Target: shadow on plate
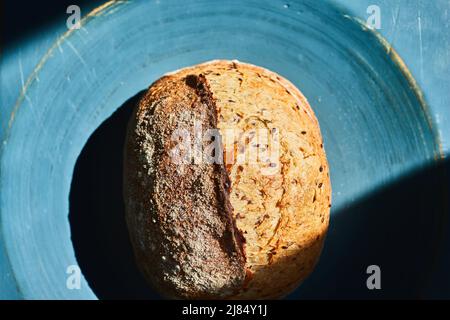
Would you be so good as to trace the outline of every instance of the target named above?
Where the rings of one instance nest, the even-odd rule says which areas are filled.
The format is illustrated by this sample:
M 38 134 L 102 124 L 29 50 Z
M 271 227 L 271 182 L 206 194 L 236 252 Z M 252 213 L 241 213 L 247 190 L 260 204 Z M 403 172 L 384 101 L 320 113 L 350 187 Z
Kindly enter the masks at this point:
M 316 269 L 300 288 L 287 298 L 327 298 L 334 299 L 357 298 L 398 298 L 449 297 L 450 277 L 446 270 L 450 269 L 450 240 L 447 232 L 448 196 L 446 169 L 450 167 L 448 161 L 426 167 L 339 212 L 333 212 L 329 231 L 321 259 Z M 154 299 L 161 298 L 147 284 L 136 267 L 124 217 L 124 204 L 122 196 L 122 181 L 123 149 L 127 123 L 133 109 L 143 92 L 142 91 L 125 103 L 92 134 L 78 158 L 74 172 L 70 195 L 70 221 L 73 245 L 78 263 L 91 288 L 99 299 Z M 373 264 L 381 266 L 381 290 L 368 290 L 366 286 L 366 267 Z
M 327 237 L 320 261 L 314 272 L 290 298 L 331 299 L 409 299 L 432 298 L 450 298 L 450 243 L 448 213 L 448 171 L 450 167 L 450 160 L 434 164 L 412 174 L 355 203 L 339 212 L 333 212 Z M 370 274 L 366 273 L 369 265 L 378 265 L 381 271 L 381 290 L 368 290 L 366 282 Z
M 159 299 L 159 295 L 151 290 L 137 268 L 127 230 L 124 214 L 124 205 L 122 193 L 122 181 L 123 149 L 128 121 L 136 104 L 144 91 L 142 91 L 127 101 L 91 135 L 76 162 L 70 193 L 70 211 L 69 215 L 73 245 L 78 263 L 89 285 L 99 299 Z

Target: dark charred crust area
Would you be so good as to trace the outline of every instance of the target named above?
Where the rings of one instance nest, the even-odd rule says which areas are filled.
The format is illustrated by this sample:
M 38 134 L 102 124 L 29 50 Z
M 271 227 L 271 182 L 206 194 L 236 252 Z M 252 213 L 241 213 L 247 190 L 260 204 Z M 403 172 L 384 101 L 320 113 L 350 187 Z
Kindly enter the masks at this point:
M 221 205 L 221 211 L 228 217 L 233 228 L 233 232 L 225 235 L 221 242 L 224 248 L 233 242 L 237 243 L 242 254 L 245 260 L 245 239 L 241 231 L 237 228 L 233 213 L 233 209 L 230 202 L 229 195 L 231 191 L 231 181 L 228 172 L 223 164 L 214 164 L 214 169 L 221 180 L 216 183 L 217 188 L 216 193 L 218 196 L 218 201 Z M 202 103 L 206 105 L 208 110 L 212 110 L 212 112 L 209 125 L 213 128 L 217 129 L 218 113 L 216 104 L 211 90 L 204 75 L 201 74 L 197 75 L 190 75 L 186 76 L 185 81 L 187 85 L 196 90 L 197 95 L 200 97 Z M 220 186 L 224 186 L 226 192 L 223 193 Z M 221 145 L 220 149 L 223 150 L 223 146 Z M 230 252 L 230 250 L 225 250 L 226 252 Z
M 125 153 L 124 176 L 124 195 L 126 207 L 126 218 L 138 265 L 145 276 L 154 287 L 167 297 L 203 299 L 226 298 L 231 296 L 242 288 L 246 277 L 244 247 L 244 241 L 232 217 L 232 209 L 229 198 L 229 177 L 223 164 L 213 163 L 175 163 L 171 155 L 178 142 L 172 135 L 175 130 L 188 130 L 192 142 L 195 138 L 193 131 L 194 121 L 200 122 L 204 130 L 217 128 L 217 111 L 214 99 L 204 75 L 190 75 L 181 79 L 175 75 L 161 78 L 151 86 L 140 102 L 129 124 Z M 205 147 L 211 142 L 203 142 Z

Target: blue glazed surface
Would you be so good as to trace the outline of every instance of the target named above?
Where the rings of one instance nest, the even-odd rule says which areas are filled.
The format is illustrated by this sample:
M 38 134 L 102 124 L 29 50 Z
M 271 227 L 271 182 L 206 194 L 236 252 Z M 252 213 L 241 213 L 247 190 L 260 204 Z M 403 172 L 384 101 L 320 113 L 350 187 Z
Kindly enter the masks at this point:
M 19 49 L 8 51 L 2 61 L 2 79 L 1 116 L 3 142 L 1 160 L 0 298 L 18 298 L 95 299 L 96 295 L 94 280 L 83 278 L 80 290 L 67 290 L 67 267 L 79 263 L 75 256 L 68 216 L 70 208 L 69 198 L 75 165 L 90 136 L 123 104 L 167 71 L 213 59 L 236 59 L 265 67 L 282 75 L 298 86 L 308 99 L 319 120 L 330 165 L 333 193 L 333 204 L 330 231 L 321 261 L 313 275 L 291 298 L 327 297 L 373 297 L 365 288 L 365 267 L 371 263 L 384 262 L 392 285 L 383 297 L 427 296 L 427 279 L 415 275 L 433 273 L 431 266 L 438 240 L 434 236 L 442 218 L 442 210 L 421 209 L 410 216 L 395 204 L 397 217 L 368 214 L 386 209 L 376 204 L 398 193 L 388 188 L 400 181 L 416 182 L 417 173 L 426 170 L 449 149 L 449 126 L 443 124 L 449 119 L 448 56 L 440 56 L 431 67 L 423 62 L 434 54 L 429 47 L 431 38 L 423 38 L 418 51 L 409 46 L 404 32 L 383 31 L 388 41 L 402 41 L 403 46 L 393 45 L 411 68 L 407 70 L 379 38 L 352 17 L 365 14 L 366 1 L 351 5 L 347 2 L 298 1 L 290 3 L 275 1 L 197 1 L 181 7 L 179 1 L 119 2 L 106 5 L 85 18 L 82 29 L 66 33 L 53 43 L 51 34 L 31 41 Z M 381 7 L 396 18 L 386 20 L 386 30 L 401 29 L 399 9 L 381 0 Z M 425 200 L 441 202 L 443 197 L 437 192 L 426 196 Z M 422 88 L 425 99 L 409 77 L 410 70 Z M 445 183 L 437 177 L 434 184 L 439 192 Z M 55 26 L 54 31 L 63 35 L 65 26 Z M 410 268 L 396 265 L 403 261 L 409 262 Z M 415 247 L 417 251 L 401 250 L 405 246 Z M 397 195 L 407 200 L 406 190 Z M 448 38 L 444 38 L 443 46 L 449 46 Z M 436 70 L 429 78 L 427 70 Z M 336 279 L 347 276 L 345 283 Z M 417 10 L 426 10 L 419 4 Z

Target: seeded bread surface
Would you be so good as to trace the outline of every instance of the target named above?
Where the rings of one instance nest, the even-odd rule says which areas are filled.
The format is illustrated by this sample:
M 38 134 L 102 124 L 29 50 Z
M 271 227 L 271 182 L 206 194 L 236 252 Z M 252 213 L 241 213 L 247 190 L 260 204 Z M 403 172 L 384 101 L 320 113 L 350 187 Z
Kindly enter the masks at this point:
M 331 191 L 328 167 L 318 123 L 308 102 L 298 89 L 286 79 L 266 69 L 235 61 L 217 60 L 176 71 L 161 78 L 152 85 L 141 100 L 130 122 L 125 150 L 124 189 L 127 222 L 138 264 L 147 280 L 165 296 L 175 298 L 226 299 L 257 299 L 280 298 L 296 288 L 312 271 L 320 255 L 328 226 Z M 204 129 L 219 128 L 224 163 L 175 164 L 169 155 L 176 143 L 170 138 L 174 130 L 183 128 L 191 132 L 195 121 Z M 259 149 L 257 162 L 237 161 L 254 153 L 253 147 Z M 278 157 L 272 159 L 269 152 L 278 145 Z M 266 139 L 261 138 L 260 132 L 268 132 Z

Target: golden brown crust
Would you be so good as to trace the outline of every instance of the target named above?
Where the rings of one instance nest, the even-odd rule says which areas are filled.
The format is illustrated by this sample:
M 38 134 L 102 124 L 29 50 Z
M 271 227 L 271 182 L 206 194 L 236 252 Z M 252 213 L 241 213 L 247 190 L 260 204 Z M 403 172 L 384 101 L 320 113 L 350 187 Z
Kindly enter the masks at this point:
M 232 236 L 226 239 L 229 246 L 225 251 L 234 253 L 226 261 L 216 252 L 215 263 L 223 264 L 219 268 L 221 273 L 228 275 L 228 290 L 221 290 L 215 283 L 198 294 L 199 286 L 192 283 L 184 283 L 185 291 L 179 290 L 185 280 L 175 276 L 178 287 L 174 287 L 171 296 L 186 297 L 251 299 L 260 298 L 278 298 L 290 292 L 311 272 L 319 257 L 328 226 L 331 191 L 327 164 L 318 123 L 304 96 L 287 80 L 274 73 L 262 68 L 234 61 L 213 61 L 207 63 L 180 70 L 161 79 L 154 84 L 141 102 L 134 121 L 130 125 L 130 134 L 127 145 L 127 154 L 145 154 L 142 161 L 126 160 L 126 178 L 146 166 L 155 172 L 165 172 L 170 164 L 156 161 L 155 152 L 149 153 L 157 145 L 154 136 L 162 135 L 160 131 L 173 129 L 166 122 L 179 124 L 180 118 L 172 109 L 176 106 L 177 112 L 185 111 L 199 96 L 192 87 L 186 88 L 186 76 L 200 75 L 212 96 L 216 118 L 210 115 L 209 126 L 219 128 L 224 150 L 226 170 L 224 165 L 219 165 L 220 179 L 214 178 L 214 174 L 200 169 L 201 175 L 197 174 L 204 183 L 221 184 L 229 177 L 231 186 L 218 192 L 201 193 L 204 199 L 210 199 L 207 215 L 196 221 L 199 225 L 210 225 L 209 217 L 224 216 L 235 219 L 231 223 L 226 219 L 218 220 Z M 154 195 L 162 191 L 139 185 L 144 179 L 135 176 L 126 180 L 126 186 L 131 192 L 125 194 L 130 231 L 134 239 L 135 247 L 143 240 L 153 236 L 157 241 L 170 242 L 169 231 L 163 235 L 154 225 L 147 226 L 136 220 L 139 212 L 148 207 L 136 208 L 141 203 L 147 203 L 149 199 L 160 198 L 167 206 L 172 206 L 174 199 Z M 162 273 L 166 272 L 158 261 L 158 256 L 148 257 L 146 245 L 138 256 L 146 274 L 154 273 L 155 265 L 160 266 Z M 176 181 L 174 188 L 164 190 L 170 193 L 186 194 L 182 179 L 188 179 L 198 169 L 189 167 L 188 175 Z M 262 160 L 255 163 L 236 160 L 241 156 L 246 158 L 253 148 L 257 148 Z M 184 233 L 179 234 L 181 241 L 189 241 L 198 225 L 184 227 Z M 160 105 L 164 106 L 165 117 L 156 118 L 154 112 L 149 118 L 148 114 L 158 109 Z M 152 208 L 158 217 L 166 215 L 164 207 Z M 261 138 L 258 129 L 264 129 L 269 132 L 266 143 Z M 270 152 L 278 145 L 279 155 L 274 161 L 270 156 Z M 240 232 L 245 238 L 245 252 L 241 254 Z M 203 274 L 202 286 L 211 283 L 210 276 Z M 198 276 L 194 281 L 200 281 L 200 274 L 206 269 L 190 270 Z M 204 242 L 206 250 L 222 250 Z M 165 287 L 169 282 L 158 274 L 158 279 Z M 186 263 L 177 256 L 173 259 L 181 265 Z M 229 129 L 243 133 L 229 136 Z M 166 145 L 160 151 L 168 150 Z M 229 154 L 233 161 L 227 161 Z M 222 195 L 218 201 L 217 194 Z

